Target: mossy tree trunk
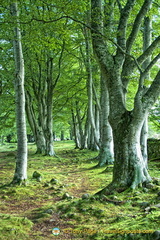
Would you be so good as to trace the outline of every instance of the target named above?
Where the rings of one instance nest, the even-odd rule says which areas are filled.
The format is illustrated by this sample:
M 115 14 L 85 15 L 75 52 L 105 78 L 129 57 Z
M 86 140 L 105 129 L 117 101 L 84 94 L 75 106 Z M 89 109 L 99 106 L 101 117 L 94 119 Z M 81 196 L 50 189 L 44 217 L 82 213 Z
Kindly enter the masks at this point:
M 149 71 L 159 58 L 159 54 L 155 56 L 143 72 L 141 68 L 144 61 L 151 55 L 158 45 L 160 41 L 160 37 L 157 37 L 145 51 L 136 58 L 130 55 L 139 32 L 142 20 L 149 10 L 152 2 L 151 0 L 147 0 L 143 2 L 139 10 L 135 15 L 134 22 L 129 34 L 127 34 L 129 18 L 133 10 L 134 5 L 136 1 L 128 0 L 123 7 L 119 2 L 118 6 L 120 14 L 116 35 L 116 44 L 110 35 L 104 36 L 102 29 L 103 15 L 103 6 L 101 0 L 91 0 L 91 12 L 92 22 L 91 27 L 93 46 L 97 59 L 106 82 L 109 94 L 109 102 L 110 108 L 109 121 L 113 130 L 114 152 L 115 163 L 114 161 L 113 179 L 110 185 L 100 192 L 104 193 L 109 189 L 119 189 L 136 188 L 138 185 L 151 180 L 145 163 L 142 156 L 140 141 L 141 130 L 149 109 L 153 106 L 160 93 L 160 71 L 159 71 L 146 91 L 144 79 L 145 79 Z M 126 96 L 128 85 L 132 78 L 131 74 L 138 68 L 139 76 L 137 87 L 137 91 L 134 97 L 134 103 L 133 110 L 128 111 L 126 105 Z M 113 44 L 116 50 L 113 56 L 108 45 Z M 110 23 L 113 24 L 114 21 Z
M 143 40 L 143 51 L 144 51 L 150 46 L 152 37 L 152 22 L 150 18 L 151 17 L 145 17 L 144 19 L 144 23 Z M 143 158 L 147 166 L 148 156 L 147 151 L 147 147 L 148 129 L 148 115 L 147 115 L 142 128 L 141 137 L 141 147 Z M 144 61 L 143 65 L 143 69 L 145 70 L 149 64 L 151 60 L 151 56 L 150 56 Z M 147 78 L 149 80 L 151 80 L 150 75 L 150 74 L 148 71 Z
M 97 166 L 100 167 L 110 164 L 113 164 L 114 160 L 113 144 L 113 140 L 112 131 L 109 121 L 109 95 L 105 78 L 101 72 L 101 145 L 99 154 L 98 159 L 99 161 Z

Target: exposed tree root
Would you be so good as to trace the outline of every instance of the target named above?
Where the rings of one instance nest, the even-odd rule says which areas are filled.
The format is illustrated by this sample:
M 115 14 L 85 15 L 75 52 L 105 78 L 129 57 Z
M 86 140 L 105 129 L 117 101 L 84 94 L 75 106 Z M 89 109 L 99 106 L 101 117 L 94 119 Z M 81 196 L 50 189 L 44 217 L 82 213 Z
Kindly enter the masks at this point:
M 27 181 L 28 180 L 24 179 L 23 180 L 18 178 L 14 178 L 12 182 L 9 184 L 12 186 L 26 186 L 27 185 Z

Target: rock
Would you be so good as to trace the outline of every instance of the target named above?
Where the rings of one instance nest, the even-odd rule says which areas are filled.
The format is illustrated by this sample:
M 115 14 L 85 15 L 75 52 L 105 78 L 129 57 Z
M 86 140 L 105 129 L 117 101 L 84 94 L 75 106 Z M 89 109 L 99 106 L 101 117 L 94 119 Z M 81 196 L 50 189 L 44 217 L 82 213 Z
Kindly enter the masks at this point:
M 56 192 L 60 192 L 59 193 L 63 191 L 61 188 L 58 188 L 57 187 Z
M 137 196 L 132 199 L 132 200 L 136 201 L 141 200 L 141 197 L 139 196 Z
M 97 222 L 100 224 L 106 224 L 106 219 L 102 219 Z
M 112 196 L 114 197 L 111 199 L 116 200 L 119 198 L 117 196 Z
M 134 240 L 135 238 L 135 234 L 131 233 L 129 235 L 128 233 L 128 238 L 126 239 L 130 240 Z
M 71 197 L 68 193 L 64 193 L 62 197 L 62 199 L 70 199 Z
M 150 203 L 149 205 L 149 202 L 142 202 L 138 204 L 141 206 L 140 207 L 144 208 L 149 207 Z
M 45 212 L 45 213 L 53 215 L 51 214 L 53 214 L 53 210 L 51 209 L 47 209 Z
M 92 196 L 91 195 L 90 200 L 95 201 L 96 199 L 96 197 Z
M 10 198 L 6 195 L 4 195 L 3 194 L 2 199 L 8 199 Z
M 42 176 L 40 176 L 35 179 L 39 182 L 43 181 L 42 180 Z
M 67 216 L 69 218 L 75 218 L 76 217 L 76 213 L 68 213 Z
M 100 214 L 104 213 L 104 210 L 100 209 L 96 211 L 98 212 L 96 213 Z
M 146 207 L 145 210 L 146 214 L 147 213 L 152 211 L 151 207 Z
M 37 178 L 41 177 L 41 174 L 36 171 L 35 170 L 32 176 L 33 178 Z
M 53 177 L 50 181 L 51 184 L 57 184 L 58 182 L 58 180 L 54 178 Z
M 79 210 L 82 212 L 86 212 L 88 210 L 83 208 Z
M 146 186 L 147 189 L 153 189 L 154 188 L 154 184 L 150 183 L 147 183 Z
M 90 198 L 90 194 L 86 193 L 82 195 L 82 199 L 89 199 Z
M 42 186 L 45 187 L 50 187 L 50 183 L 46 183 Z
M 152 182 L 154 182 L 152 183 L 159 186 L 160 184 L 160 180 L 158 178 L 154 178 Z
M 42 180 L 42 175 L 36 171 L 34 171 L 33 175 L 31 176 L 39 182 L 43 181 Z
M 48 221 L 50 222 L 57 222 L 57 220 L 53 218 Z
M 147 193 L 148 191 L 148 189 L 147 188 L 143 188 L 143 192 Z
M 160 231 L 159 230 L 154 232 L 151 234 L 151 240 L 160 240 Z
M 160 208 L 160 203 L 155 205 L 152 207 L 159 208 Z
M 135 192 L 133 196 L 137 196 L 141 194 L 141 193 L 137 191 L 138 192 Z

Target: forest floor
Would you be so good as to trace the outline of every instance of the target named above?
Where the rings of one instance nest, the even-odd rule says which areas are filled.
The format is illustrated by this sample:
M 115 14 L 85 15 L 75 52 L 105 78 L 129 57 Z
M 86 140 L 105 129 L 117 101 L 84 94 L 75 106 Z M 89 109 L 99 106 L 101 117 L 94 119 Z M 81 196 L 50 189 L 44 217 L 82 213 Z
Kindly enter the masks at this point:
M 153 179 L 153 183 L 146 188 L 139 188 L 131 192 L 128 191 L 120 193 L 113 192 L 105 198 L 99 198 L 93 195 L 111 182 L 113 166 L 111 165 L 101 168 L 92 168 L 98 163 L 94 158 L 99 153 L 86 150 L 80 150 L 74 149 L 74 143 L 70 141 L 65 141 L 61 142 L 55 142 L 55 150 L 59 158 L 37 155 L 35 154 L 35 144 L 28 144 L 29 151 L 28 164 L 28 183 L 24 186 L 18 186 L 14 187 L 8 185 L 13 178 L 15 165 L 16 145 L 12 144 L 6 144 L 0 147 L 0 240 L 40 240 L 44 239 L 51 240 L 58 239 L 65 240 L 69 239 L 80 240 L 86 240 L 95 239 L 99 240 L 108 239 L 154 239 L 159 239 L 154 237 L 153 232 L 160 230 L 160 180 L 158 178 L 160 171 L 160 160 L 153 161 L 149 162 L 149 172 Z M 36 170 L 43 178 L 33 178 L 33 174 Z M 60 234 L 57 233 L 60 229 Z

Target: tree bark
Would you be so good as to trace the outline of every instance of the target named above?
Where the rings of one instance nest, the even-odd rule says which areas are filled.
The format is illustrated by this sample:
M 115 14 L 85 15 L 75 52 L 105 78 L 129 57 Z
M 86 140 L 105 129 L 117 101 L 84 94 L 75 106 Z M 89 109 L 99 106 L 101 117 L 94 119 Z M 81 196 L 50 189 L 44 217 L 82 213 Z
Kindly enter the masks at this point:
M 82 124 L 83 117 L 81 117 L 80 112 L 81 114 L 80 108 L 77 100 L 76 102 L 76 112 L 78 127 L 79 137 L 80 149 L 84 149 L 85 147 L 86 137 Z
M 113 139 L 111 126 L 110 126 L 108 118 L 109 118 L 109 95 L 106 82 L 105 83 L 105 79 L 101 73 L 101 113 L 102 111 L 101 118 L 101 143 L 100 152 L 98 157 L 99 161 L 98 166 L 102 166 L 110 164 L 113 164 L 114 159 L 113 144 Z
M 12 183 L 17 184 L 21 184 L 27 180 L 27 136 L 26 129 L 25 108 L 25 102 L 24 81 L 24 63 L 22 47 L 21 40 L 21 36 L 20 27 L 18 23 L 18 15 L 19 17 L 18 11 L 17 2 L 10 4 L 11 14 L 12 16 L 17 18 L 16 26 L 14 30 L 15 36 L 14 35 L 13 45 L 15 62 L 16 72 L 15 83 L 14 81 L 15 90 L 16 114 L 17 136 L 18 143 L 17 144 L 17 154 L 16 167 L 13 180 Z
M 37 121 L 35 111 L 32 104 L 32 98 L 29 92 L 27 90 L 25 95 L 26 97 L 26 112 L 27 118 L 33 134 L 35 141 L 37 149 L 36 152 L 38 154 L 45 154 L 46 144 L 44 134 L 42 128 L 42 126 L 40 126 L 40 121 Z
M 143 51 L 144 51 L 150 46 L 152 37 L 152 22 L 149 17 L 145 17 L 144 19 L 144 23 L 143 40 Z M 148 129 L 148 115 L 145 120 L 142 128 L 141 137 L 141 149 L 144 161 L 146 164 L 147 166 L 148 156 L 147 151 L 147 147 Z M 144 61 L 143 65 L 143 69 L 145 70 L 151 61 L 151 57 L 150 56 Z M 149 81 L 150 79 L 150 74 L 149 71 L 146 77 Z
M 29 73 L 28 79 L 32 79 L 27 85 L 27 89 L 29 97 L 29 103 L 26 108 L 28 112 L 27 114 L 28 120 L 34 135 L 35 135 L 35 139 L 37 147 L 37 152 L 46 155 L 53 156 L 55 155 L 53 143 L 53 123 L 52 125 L 53 117 L 52 113 L 53 109 L 53 100 L 54 90 L 60 78 L 62 60 L 64 49 L 64 42 L 59 54 L 59 50 L 56 54 L 55 52 L 48 49 L 44 48 L 40 52 L 36 52 L 34 56 L 35 63 L 30 64 L 30 68 L 31 76 Z M 55 73 L 54 62 L 56 57 L 58 58 L 56 65 L 56 76 Z M 45 33 L 48 35 L 48 32 Z
M 113 175 L 113 180 L 111 184 L 112 186 L 116 187 L 116 186 L 124 188 L 129 187 L 134 188 L 143 183 L 151 180 L 147 170 L 145 162 L 144 162 L 140 146 L 140 135 L 143 123 L 145 116 L 141 115 L 142 116 L 136 116 L 135 114 L 133 118 L 133 112 L 126 112 L 122 116 L 122 123 L 119 124 L 116 129 L 113 130 L 114 140 L 114 145 L 115 159 Z
M 88 105 L 88 120 L 90 125 L 91 125 L 94 138 L 95 145 L 94 148 L 98 150 L 100 147 L 99 131 L 99 127 L 97 127 L 98 121 L 96 122 L 95 116 L 98 111 L 99 110 L 95 111 L 94 112 L 93 95 L 93 80 L 92 67 L 91 56 L 92 52 L 91 43 L 91 39 L 90 32 L 88 31 L 89 30 L 85 28 L 84 27 L 83 32 L 85 39 L 85 45 L 86 57 L 83 56 L 86 69 L 87 77 L 87 84 L 86 82 L 87 87 Z M 89 19 L 87 19 L 87 21 L 88 23 Z M 88 18 L 89 14 L 88 14 L 87 18 Z M 95 112 L 95 114 L 93 113 Z M 98 115 L 97 116 L 98 118 Z
M 126 64 L 131 49 L 138 33 L 141 21 L 149 9 L 151 4 L 150 0 L 144 1 L 134 21 L 139 25 L 134 24 L 128 39 L 126 35 L 128 20 L 135 2 L 135 1 L 128 0 L 125 5 L 120 11 L 120 15 L 117 36 L 116 54 L 114 56 L 110 53 L 107 40 L 105 41 L 101 26 L 102 18 L 102 4 L 101 0 L 91 0 L 92 18 L 92 23 L 91 27 L 93 46 L 97 59 L 106 82 L 108 88 L 110 108 L 109 121 L 113 130 L 114 150 L 114 155 L 115 163 L 114 161 L 113 179 L 110 185 L 99 193 L 105 193 L 109 188 L 109 192 L 112 189 L 120 191 L 129 188 L 133 189 L 142 184 L 151 180 L 145 163 L 143 159 L 140 144 L 140 136 L 143 124 L 149 109 L 154 103 L 158 97 L 160 92 L 160 70 L 157 74 L 151 85 L 147 91 L 144 91 L 143 82 L 147 73 L 157 60 L 158 56 L 154 58 L 144 72 L 142 72 L 138 64 L 144 62 L 146 58 L 150 55 L 157 45 L 156 40 L 148 47 L 146 51 L 139 56 L 136 60 L 132 58 L 133 65 Z M 127 111 L 126 106 L 126 92 L 128 84 L 130 80 L 128 77 L 135 68 L 136 66 L 140 72 L 138 89 L 134 99 L 134 107 L 132 111 Z
M 77 128 L 76 117 L 75 117 L 73 109 L 71 109 L 72 118 L 73 128 L 73 132 L 75 144 L 76 146 L 75 147 L 76 149 L 80 148 L 80 144 L 78 135 L 80 134 L 77 132 Z

